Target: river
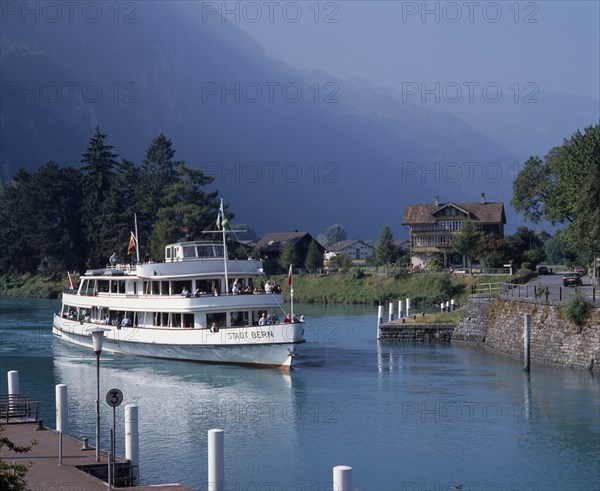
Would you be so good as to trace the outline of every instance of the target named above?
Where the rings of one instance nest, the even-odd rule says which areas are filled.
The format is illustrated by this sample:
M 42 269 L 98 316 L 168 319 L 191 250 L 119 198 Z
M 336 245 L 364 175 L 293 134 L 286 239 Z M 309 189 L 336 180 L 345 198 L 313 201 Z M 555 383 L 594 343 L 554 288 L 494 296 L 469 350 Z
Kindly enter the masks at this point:
M 241 491 L 330 491 L 332 468 L 337 465 L 351 465 L 355 490 L 450 491 L 503 491 L 600 490 L 600 386 L 598 375 L 587 371 L 534 365 L 529 375 L 522 371 L 522 363 L 472 347 L 377 343 L 375 307 L 331 306 L 296 306 L 296 312 L 306 314 L 306 343 L 299 346 L 294 370 L 288 375 L 277 370 L 166 361 L 106 354 L 101 355 L 101 396 L 112 387 L 123 391 L 125 402 L 139 405 L 140 471 L 143 484 L 179 482 L 193 489 L 206 488 L 207 429 L 225 429 L 226 488 Z M 69 434 L 95 440 L 95 358 L 93 353 L 52 338 L 50 318 L 59 305 L 58 301 L 0 298 L 0 393 L 7 393 L 6 371 L 19 370 L 21 392 L 41 401 L 44 424 L 54 428 L 54 385 L 67 383 L 69 392 Z M 108 437 L 113 411 L 102 401 L 102 448 L 108 448 Z M 117 411 L 117 451 L 124 455 L 123 404 Z

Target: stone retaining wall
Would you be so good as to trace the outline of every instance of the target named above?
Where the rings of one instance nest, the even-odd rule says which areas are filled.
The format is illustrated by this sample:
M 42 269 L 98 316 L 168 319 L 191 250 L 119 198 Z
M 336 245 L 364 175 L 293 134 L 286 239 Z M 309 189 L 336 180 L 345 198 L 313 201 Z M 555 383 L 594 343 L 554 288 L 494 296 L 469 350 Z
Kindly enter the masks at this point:
M 497 298 L 490 308 L 489 319 L 484 348 L 518 359 L 523 359 L 523 346 L 524 316 L 528 313 L 531 317 L 531 335 L 530 354 L 532 363 L 557 364 L 590 369 L 600 369 L 600 309 L 594 309 L 591 319 L 581 328 L 563 318 L 561 306 L 528 301 L 524 299 L 505 299 Z
M 378 339 L 384 341 L 409 342 L 424 342 L 447 343 L 451 341 L 452 336 L 455 326 L 448 324 L 409 324 L 405 325 L 401 324 L 382 324 L 379 328 Z
M 532 363 L 556 364 L 589 369 L 600 370 L 600 309 L 595 309 L 587 324 L 580 328 L 562 318 L 562 306 L 533 299 L 477 296 L 473 295 L 469 299 L 463 315 L 452 336 L 452 343 L 480 345 L 489 350 L 518 359 L 523 359 L 523 346 L 524 316 L 528 313 L 531 317 L 531 331 L 530 358 Z
M 452 336 L 452 342 L 458 344 L 483 345 L 485 340 L 488 326 L 488 313 L 490 307 L 497 297 L 483 294 L 484 295 L 474 295 L 470 296 L 464 312 Z

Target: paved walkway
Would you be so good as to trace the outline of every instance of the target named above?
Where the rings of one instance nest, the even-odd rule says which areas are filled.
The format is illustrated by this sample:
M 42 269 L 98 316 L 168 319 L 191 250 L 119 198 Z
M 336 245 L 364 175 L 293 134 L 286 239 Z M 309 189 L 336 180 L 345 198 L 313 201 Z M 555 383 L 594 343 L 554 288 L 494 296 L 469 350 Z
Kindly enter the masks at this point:
M 0 459 L 9 462 L 13 461 L 18 464 L 26 464 L 29 468 L 27 474 L 28 489 L 35 491 L 103 491 L 107 489 L 107 483 L 75 467 L 76 465 L 89 464 L 95 464 L 95 450 L 82 450 L 82 442 L 63 435 L 63 466 L 58 466 L 58 433 L 51 429 L 37 430 L 37 423 L 5 424 L 3 435 L 7 436 L 15 445 L 24 446 L 29 445 L 32 440 L 38 442 L 33 446 L 31 451 L 24 454 L 17 454 L 4 447 L 0 448 Z M 190 491 L 186 487 L 176 484 L 126 488 L 131 490 L 174 491 Z M 100 456 L 101 462 L 107 463 L 107 454 L 101 451 Z

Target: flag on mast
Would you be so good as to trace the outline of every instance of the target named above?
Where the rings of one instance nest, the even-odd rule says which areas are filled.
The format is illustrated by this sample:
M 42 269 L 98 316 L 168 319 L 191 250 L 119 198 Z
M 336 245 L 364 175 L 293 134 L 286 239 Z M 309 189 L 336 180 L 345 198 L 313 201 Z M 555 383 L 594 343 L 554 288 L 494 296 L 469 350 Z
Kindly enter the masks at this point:
M 292 278 L 293 268 L 292 264 L 290 264 L 288 275 L 288 285 L 292 286 L 291 285 L 292 283 Z
M 216 225 L 218 230 L 224 230 L 228 228 L 229 224 L 228 220 L 225 216 L 224 211 L 223 200 L 221 199 L 220 207 L 219 210 L 217 218 Z
M 130 240 L 128 245 L 127 254 L 129 256 L 135 247 L 136 243 L 136 238 L 133 232 L 131 232 Z
M 67 271 L 68 277 L 70 288 L 72 290 L 74 289 L 74 285 L 69 271 Z

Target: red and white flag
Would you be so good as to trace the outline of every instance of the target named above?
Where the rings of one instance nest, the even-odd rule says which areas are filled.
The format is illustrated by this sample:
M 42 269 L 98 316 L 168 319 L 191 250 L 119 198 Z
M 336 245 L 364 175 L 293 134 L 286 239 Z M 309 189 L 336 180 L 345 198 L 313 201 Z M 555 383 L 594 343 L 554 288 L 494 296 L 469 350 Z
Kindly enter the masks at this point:
M 293 268 L 291 264 L 290 265 L 288 276 L 288 285 L 291 285 L 292 283 L 292 274 Z

